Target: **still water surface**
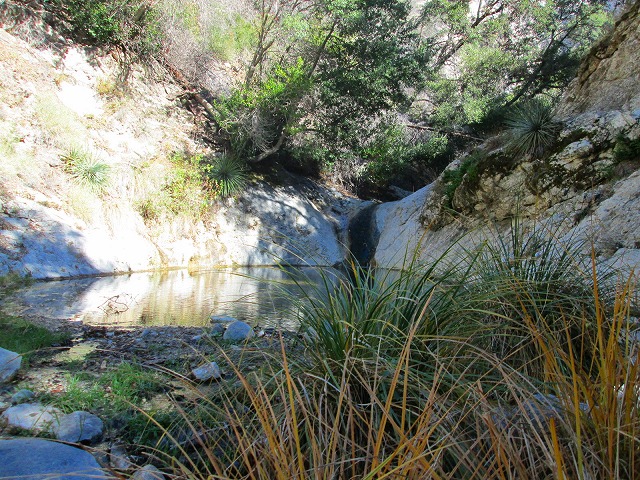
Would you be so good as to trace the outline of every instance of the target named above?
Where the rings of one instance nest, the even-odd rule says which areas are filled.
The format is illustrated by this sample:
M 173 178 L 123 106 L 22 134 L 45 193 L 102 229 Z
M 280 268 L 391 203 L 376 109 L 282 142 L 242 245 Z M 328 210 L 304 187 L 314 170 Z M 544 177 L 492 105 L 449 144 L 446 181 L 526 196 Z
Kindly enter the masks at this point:
M 297 309 L 292 298 L 303 298 L 301 288 L 308 292 L 325 291 L 323 278 L 335 279 L 339 274 L 333 270 L 321 270 L 310 268 L 285 270 L 274 268 L 241 268 L 192 273 L 183 270 L 44 282 L 40 282 L 16 292 L 4 300 L 4 309 L 12 314 L 41 315 L 54 318 L 77 319 L 92 325 L 117 326 L 158 326 L 163 325 L 204 326 L 209 324 L 211 315 L 230 316 L 264 327 L 280 326 L 289 329 L 295 329 L 297 325 Z

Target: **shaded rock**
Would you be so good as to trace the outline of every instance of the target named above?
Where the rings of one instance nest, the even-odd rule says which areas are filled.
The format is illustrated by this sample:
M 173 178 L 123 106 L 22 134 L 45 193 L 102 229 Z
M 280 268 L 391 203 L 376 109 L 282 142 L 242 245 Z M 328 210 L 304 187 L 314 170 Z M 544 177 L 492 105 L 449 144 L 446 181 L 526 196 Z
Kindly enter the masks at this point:
M 77 411 L 62 417 L 54 430 L 55 435 L 58 440 L 75 443 L 92 444 L 100 440 L 103 433 L 103 421 L 98 417 L 85 411 Z
M 6 424 L 9 429 L 19 429 L 28 430 L 34 433 L 54 431 L 60 419 L 63 415 L 61 411 L 53 407 L 36 404 L 23 404 L 11 407 L 4 412 L 0 418 Z
M 152 465 L 146 465 L 135 472 L 131 479 L 132 480 L 164 480 L 165 477 L 160 470 L 156 467 Z
M 119 470 L 127 470 L 133 467 L 133 463 L 130 458 L 126 452 L 124 445 L 120 444 L 116 444 L 111 447 L 110 458 L 110 462 L 112 467 Z
M 225 325 L 220 323 L 215 323 L 212 327 L 210 331 L 211 335 L 216 336 L 223 335 L 226 329 Z
M 255 336 L 255 332 L 253 330 L 251 326 L 244 322 L 240 321 L 236 321 L 230 324 L 229 324 L 223 336 L 223 340 L 234 341 L 241 341 L 249 339 Z
M 192 373 L 196 380 L 201 381 L 206 381 L 214 379 L 220 379 L 222 375 L 219 367 L 216 362 L 211 362 L 202 365 L 192 370 Z
M 27 389 L 22 389 L 15 393 L 11 398 L 11 404 L 15 405 L 25 403 L 25 402 L 34 398 L 35 394 L 31 391 Z
M 18 354 L 14 352 L 1 348 L 0 349 L 0 383 L 7 382 L 13 379 L 17 373 L 21 365 L 22 357 Z
M 101 470 L 97 462 L 89 453 L 71 446 L 36 438 L 23 438 L 19 439 L 0 440 L 0 478 L 19 478 L 27 480 L 51 479 L 62 480 L 82 480 L 110 478 Z

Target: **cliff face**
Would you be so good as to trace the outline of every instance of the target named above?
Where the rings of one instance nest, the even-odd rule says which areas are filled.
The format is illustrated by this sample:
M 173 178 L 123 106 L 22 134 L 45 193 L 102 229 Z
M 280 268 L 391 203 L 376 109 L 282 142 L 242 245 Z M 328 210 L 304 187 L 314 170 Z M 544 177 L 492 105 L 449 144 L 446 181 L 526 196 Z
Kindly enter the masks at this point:
M 119 65 L 115 58 L 96 56 L 59 38 L 49 37 L 36 48 L 0 28 L 0 275 L 13 271 L 42 279 L 179 267 L 195 269 L 237 265 L 269 265 L 277 263 L 332 265 L 344 259 L 346 238 L 339 237 L 355 202 L 311 183 L 298 189 L 255 181 L 239 198 L 213 202 L 200 212 L 199 189 L 183 181 L 189 174 L 176 175 L 176 160 L 209 153 L 191 116 L 180 105 L 181 89 L 172 83 L 151 78 L 135 68 L 130 74 L 127 92 L 118 88 Z M 68 158 L 74 152 L 80 152 L 90 166 L 93 161 L 107 166 L 110 182 L 100 191 L 86 187 L 69 169 Z M 162 202 L 167 195 L 198 211 L 169 212 Z
M 559 239 L 591 240 L 599 258 L 628 269 L 640 267 L 640 171 L 640 2 L 635 1 L 618 20 L 611 34 L 592 50 L 558 108 L 557 117 L 562 126 L 557 138 L 543 159 L 511 154 L 503 137 L 491 139 L 470 157 L 460 159 L 450 167 L 460 179 L 456 185 L 444 174 L 432 185 L 401 201 L 379 207 L 377 217 L 381 233 L 374 260 L 378 265 L 399 266 L 405 257 L 404 245 L 412 252 L 416 247 L 421 258 L 437 258 L 458 241 L 457 248 L 469 248 L 494 234 L 508 232 L 511 219 L 517 216 L 530 227 L 535 223 L 545 223 Z
M 559 116 L 566 118 L 590 111 L 624 110 L 633 111 L 640 108 L 640 101 L 638 95 L 640 88 L 640 24 L 638 20 L 640 16 L 640 3 L 635 2 L 625 11 L 617 21 L 614 31 L 594 47 L 580 69 L 576 79 L 572 83 L 558 111 Z

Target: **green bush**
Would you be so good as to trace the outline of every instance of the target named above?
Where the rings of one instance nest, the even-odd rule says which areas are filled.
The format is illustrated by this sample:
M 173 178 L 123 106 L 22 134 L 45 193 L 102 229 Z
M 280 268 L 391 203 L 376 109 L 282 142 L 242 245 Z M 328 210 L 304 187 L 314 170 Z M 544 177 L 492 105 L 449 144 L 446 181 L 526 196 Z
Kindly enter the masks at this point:
M 621 135 L 616 140 L 613 152 L 615 161 L 620 162 L 638 160 L 640 159 L 640 137 L 633 140 Z

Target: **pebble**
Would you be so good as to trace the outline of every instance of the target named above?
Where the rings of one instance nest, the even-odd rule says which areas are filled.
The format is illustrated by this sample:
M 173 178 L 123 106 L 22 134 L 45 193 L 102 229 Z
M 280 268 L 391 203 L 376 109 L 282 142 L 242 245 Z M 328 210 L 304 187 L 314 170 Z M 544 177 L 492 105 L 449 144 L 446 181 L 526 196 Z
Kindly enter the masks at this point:
M 215 361 L 201 365 L 191 371 L 196 380 L 204 382 L 204 381 L 220 379 L 222 377 L 221 370 Z
M 34 398 L 35 396 L 34 392 L 27 389 L 22 389 L 17 392 L 11 397 L 11 405 L 15 405 L 24 403 Z

